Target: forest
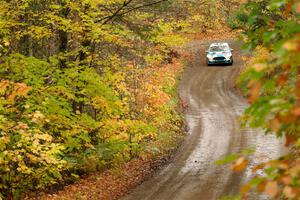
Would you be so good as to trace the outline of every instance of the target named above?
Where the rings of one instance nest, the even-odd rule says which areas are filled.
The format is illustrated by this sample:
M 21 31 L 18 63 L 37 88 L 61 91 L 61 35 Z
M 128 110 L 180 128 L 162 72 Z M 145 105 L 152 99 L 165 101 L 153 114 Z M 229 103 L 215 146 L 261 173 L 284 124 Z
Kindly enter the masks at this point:
M 78 180 L 81 175 L 103 170 L 136 158 L 144 154 L 160 154 L 168 141 L 183 136 L 183 120 L 178 109 L 179 101 L 176 90 L 177 78 L 183 67 L 180 63 L 171 65 L 179 55 L 178 48 L 189 40 L 184 34 L 192 34 L 195 30 L 209 28 L 229 11 L 218 13 L 212 1 L 193 1 L 143 0 L 2 0 L 0 4 L 0 153 L 0 197 L 6 199 L 19 199 L 31 191 L 48 189 L 56 185 L 62 185 Z M 226 5 L 218 3 L 219 8 Z
M 299 22 L 300 4 L 298 0 L 252 0 L 246 1 L 224 0 L 30 0 L 1 0 L 0 5 L 0 199 L 23 199 L 29 192 L 42 191 L 59 186 L 76 182 L 82 175 L 105 170 L 137 158 L 164 154 L 182 141 L 184 137 L 184 122 L 180 107 L 182 103 L 177 94 L 177 82 L 185 64 L 182 58 L 182 47 L 191 39 L 194 34 L 220 30 L 224 25 L 238 31 L 246 49 L 251 50 L 253 54 L 237 82 L 250 104 L 243 117 L 244 125 L 255 128 L 262 128 L 266 134 L 274 134 L 284 138 L 291 151 L 285 156 L 267 163 L 260 163 L 253 169 L 253 173 L 262 170 L 264 175 L 258 176 L 242 187 L 239 195 L 233 199 L 244 199 L 252 188 L 265 193 L 274 198 L 298 199 L 300 195 L 300 164 L 299 160 L 300 130 L 300 26 Z M 228 159 L 234 171 L 242 171 L 247 167 L 248 155 L 239 154 Z

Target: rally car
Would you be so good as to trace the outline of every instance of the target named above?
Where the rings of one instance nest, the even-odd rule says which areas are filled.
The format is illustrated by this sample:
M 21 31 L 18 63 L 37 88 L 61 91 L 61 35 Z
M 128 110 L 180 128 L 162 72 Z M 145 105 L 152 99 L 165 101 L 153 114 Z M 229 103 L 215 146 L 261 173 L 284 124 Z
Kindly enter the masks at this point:
M 206 51 L 207 55 L 207 65 L 228 64 L 231 65 L 233 64 L 233 57 L 232 53 L 233 49 L 231 49 L 228 43 L 213 43 L 208 47 L 210 48 Z

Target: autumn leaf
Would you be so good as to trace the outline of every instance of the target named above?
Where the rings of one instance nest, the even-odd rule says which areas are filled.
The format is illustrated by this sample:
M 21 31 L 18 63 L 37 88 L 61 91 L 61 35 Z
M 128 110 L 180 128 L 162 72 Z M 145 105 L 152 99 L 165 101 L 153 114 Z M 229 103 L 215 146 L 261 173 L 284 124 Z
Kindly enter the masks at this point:
M 290 172 L 291 176 L 295 177 L 298 176 L 298 175 L 300 171 L 300 165 L 298 164 L 296 165 L 290 169 L 289 170 L 289 174 Z
M 265 190 L 268 195 L 273 198 L 274 198 L 278 195 L 279 191 L 278 183 L 275 181 L 271 181 L 266 183 L 266 187 Z
M 23 83 L 16 83 L 14 84 L 12 83 L 13 90 L 9 95 L 7 99 L 10 101 L 15 101 L 16 97 L 18 96 L 27 97 L 28 92 L 31 90 L 31 87 L 30 87 Z
M 258 72 L 262 71 L 267 68 L 267 64 L 263 63 L 258 63 L 254 65 L 253 64 L 253 69 L 256 69 L 254 70 Z
M 289 186 L 285 186 L 283 190 L 283 194 L 288 198 L 295 198 L 297 196 L 298 192 L 297 190 Z
M 265 191 L 266 187 L 266 182 L 264 181 L 260 183 L 257 185 L 257 188 L 258 192 L 262 192 L 261 193 Z
M 278 118 L 275 118 L 269 122 L 269 126 L 272 131 L 275 132 L 276 132 L 280 129 L 281 125 L 280 120 L 279 122 Z
M 243 185 L 240 189 L 240 193 L 243 197 L 244 196 L 251 190 L 251 186 L 248 184 Z
M 292 114 L 298 117 L 300 116 L 300 106 L 296 106 L 292 108 L 291 111 Z
M 296 121 L 297 119 L 297 117 L 296 116 L 291 114 L 286 114 L 288 115 L 279 115 L 278 118 L 279 119 L 281 123 L 292 123 Z
M 292 3 L 288 3 L 286 6 L 284 11 L 285 17 L 289 17 L 288 16 L 292 9 L 293 4 Z
M 300 80 L 297 80 L 295 89 L 295 93 L 296 97 L 300 98 Z
M 9 85 L 10 85 L 8 80 L 3 80 L 5 81 L 0 81 L 0 89 L 5 92 Z
M 280 86 L 284 86 L 288 79 L 288 78 L 287 74 L 281 74 L 277 79 L 277 85 Z
M 291 69 L 291 65 L 289 64 L 282 64 L 281 67 L 283 70 L 287 70 Z
M 283 184 L 288 185 L 290 185 L 292 183 L 292 179 L 291 176 L 284 176 L 280 178 L 280 180 Z
M 259 98 L 261 89 L 261 85 L 260 83 L 256 83 L 251 87 L 249 95 L 249 99 L 248 97 L 250 103 L 253 103 Z
M 296 6 L 296 12 L 299 13 L 300 13 L 300 3 L 297 3 Z
M 289 51 L 293 51 L 297 50 L 297 44 L 295 42 L 291 41 L 286 41 L 288 42 L 284 43 L 283 48 Z
M 232 170 L 236 172 L 238 172 L 242 171 L 246 168 L 248 164 L 248 160 L 246 158 L 242 157 L 238 159 L 231 167 Z
M 278 169 L 286 170 L 290 167 L 289 166 L 287 162 L 280 162 L 278 165 Z
M 286 140 L 285 142 L 285 146 L 289 146 L 296 143 L 296 142 L 298 138 L 297 136 L 293 135 L 286 134 L 285 136 Z
M 255 166 L 252 170 L 253 173 L 257 172 L 259 170 L 263 169 L 265 167 L 265 163 L 261 163 L 261 164 Z

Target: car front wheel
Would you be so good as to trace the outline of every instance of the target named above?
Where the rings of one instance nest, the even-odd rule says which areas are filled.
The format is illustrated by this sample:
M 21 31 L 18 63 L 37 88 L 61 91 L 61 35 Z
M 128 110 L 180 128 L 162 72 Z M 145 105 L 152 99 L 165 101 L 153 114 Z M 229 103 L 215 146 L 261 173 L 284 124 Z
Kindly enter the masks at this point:
M 210 64 L 208 59 L 206 59 L 206 62 L 207 66 L 211 66 L 211 64 Z

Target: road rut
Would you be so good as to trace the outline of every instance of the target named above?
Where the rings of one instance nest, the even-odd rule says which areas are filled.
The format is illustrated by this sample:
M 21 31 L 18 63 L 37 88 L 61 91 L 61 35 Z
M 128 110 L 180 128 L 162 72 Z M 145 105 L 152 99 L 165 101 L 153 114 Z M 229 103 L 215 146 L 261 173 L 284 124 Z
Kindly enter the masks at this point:
M 237 42 L 229 41 L 230 45 L 235 49 L 234 56 L 234 66 L 228 66 L 207 67 L 205 63 L 205 50 L 210 42 L 203 42 L 199 41 L 190 43 L 188 48 L 194 55 L 195 59 L 191 61 L 184 73 L 180 85 L 179 90 L 181 97 L 189 106 L 185 116 L 189 129 L 187 138 L 184 143 L 175 156 L 171 163 L 153 177 L 132 191 L 124 200 L 215 200 L 225 195 L 236 194 L 240 186 L 250 178 L 250 169 L 254 164 L 264 160 L 278 157 L 284 151 L 282 142 L 271 136 L 265 136 L 257 130 L 243 129 L 240 126 L 239 119 L 247 105 L 245 100 L 234 87 L 235 78 L 244 64 L 242 58 L 242 53 Z M 256 148 L 256 152 L 251 161 L 249 169 L 243 174 L 236 174 L 231 172 L 227 166 L 216 166 L 213 162 L 227 155 L 250 147 Z

